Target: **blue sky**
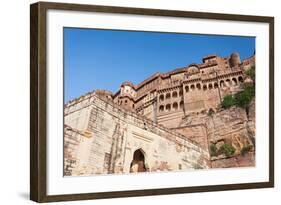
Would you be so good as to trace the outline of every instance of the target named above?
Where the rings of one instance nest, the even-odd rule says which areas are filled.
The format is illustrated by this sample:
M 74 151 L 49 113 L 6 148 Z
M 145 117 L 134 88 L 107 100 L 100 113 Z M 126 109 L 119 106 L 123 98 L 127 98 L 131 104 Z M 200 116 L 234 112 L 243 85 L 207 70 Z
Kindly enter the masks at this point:
M 123 81 L 130 81 L 135 84 L 137 84 L 156 72 L 165 72 L 194 63 L 201 63 L 204 56 L 211 54 L 216 54 L 223 57 L 228 56 L 234 52 L 239 52 L 241 59 L 251 56 L 255 51 L 255 37 L 228 36 L 166 33 L 104 30 L 90 29 L 64 28 L 64 93 L 66 102 L 95 89 L 107 89 L 116 92 Z

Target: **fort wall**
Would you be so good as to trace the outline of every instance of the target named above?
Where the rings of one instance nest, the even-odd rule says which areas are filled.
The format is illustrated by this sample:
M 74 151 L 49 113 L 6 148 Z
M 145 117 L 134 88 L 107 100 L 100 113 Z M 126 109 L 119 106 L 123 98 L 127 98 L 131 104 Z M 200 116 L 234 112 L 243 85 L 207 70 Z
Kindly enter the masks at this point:
M 135 171 L 133 165 L 136 151 L 140 153 L 144 156 L 144 165 L 145 171 L 159 171 L 199 169 L 207 168 L 210 166 L 209 157 L 209 153 L 198 145 L 177 132 L 170 130 L 134 113 L 120 108 L 111 102 L 110 100 L 102 99 L 92 93 L 80 100 L 75 104 L 65 106 L 65 157 L 65 174 L 73 176 L 76 175 L 84 175 L 114 173 L 129 173 Z M 71 122 L 87 118 L 87 126 Z M 71 126 L 66 125 L 69 122 Z

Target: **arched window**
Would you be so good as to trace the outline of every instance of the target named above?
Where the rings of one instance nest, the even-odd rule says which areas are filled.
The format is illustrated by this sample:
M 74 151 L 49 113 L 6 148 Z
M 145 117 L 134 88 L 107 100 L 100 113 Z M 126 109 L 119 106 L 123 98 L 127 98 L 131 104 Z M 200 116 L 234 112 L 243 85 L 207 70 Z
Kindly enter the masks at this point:
M 218 88 L 218 83 L 215 82 L 214 84 L 214 88 Z
M 181 89 L 179 92 L 179 96 L 182 96 L 183 95 L 183 91 Z
M 188 92 L 189 92 L 189 86 L 185 86 L 185 91 Z
M 220 82 L 220 87 L 225 87 L 225 83 L 222 79 Z
M 170 99 L 171 98 L 171 94 L 169 93 L 166 94 L 166 99 Z
M 237 84 L 237 79 L 236 78 L 232 78 L 232 83 L 235 87 Z
M 133 159 L 130 166 L 130 172 L 146 172 L 147 170 L 145 163 L 145 157 L 143 151 L 140 149 L 139 149 L 134 152 Z
M 179 103 L 175 102 L 173 104 L 173 110 L 177 110 L 178 108 L 178 104 Z
M 198 83 L 197 82 L 196 87 L 198 90 L 201 90 L 201 85 L 202 84 Z
M 159 112 L 163 112 L 164 110 L 164 106 L 162 104 L 159 108 Z
M 243 78 L 244 77 L 240 76 L 239 75 L 238 80 L 241 84 L 242 83 L 244 82 Z
M 227 79 L 226 81 L 226 85 L 229 86 L 231 85 L 231 83 L 230 79 Z
M 171 109 L 171 105 L 169 104 L 167 104 L 165 108 L 166 108 L 166 111 L 170 111 Z
M 203 90 L 206 91 L 207 89 L 207 85 L 204 84 L 203 86 Z
M 210 83 L 208 86 L 209 90 L 213 88 L 213 85 Z
M 183 105 L 184 105 L 182 100 L 181 102 L 180 100 L 180 109 L 183 109 Z
M 176 98 L 178 94 L 177 93 L 175 90 L 172 94 L 172 97 L 175 98 Z
M 159 97 L 159 101 L 162 102 L 160 101 L 164 101 L 164 95 L 162 93 Z
M 195 90 L 195 87 L 193 83 L 190 88 L 192 91 Z

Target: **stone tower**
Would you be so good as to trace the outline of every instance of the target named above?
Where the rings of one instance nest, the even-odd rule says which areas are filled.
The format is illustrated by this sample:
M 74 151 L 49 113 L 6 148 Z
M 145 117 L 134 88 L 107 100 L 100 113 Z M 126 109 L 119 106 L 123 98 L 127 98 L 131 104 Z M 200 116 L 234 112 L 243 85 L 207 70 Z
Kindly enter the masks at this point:
M 135 107 L 134 103 L 134 99 L 136 96 L 136 92 L 134 86 L 131 82 L 125 81 L 127 82 L 123 82 L 120 87 L 120 94 L 117 101 L 118 105 L 128 110 L 133 110 Z
M 236 67 L 240 65 L 241 63 L 240 57 L 238 53 L 234 52 L 236 53 L 232 53 L 229 60 L 229 63 L 231 67 Z

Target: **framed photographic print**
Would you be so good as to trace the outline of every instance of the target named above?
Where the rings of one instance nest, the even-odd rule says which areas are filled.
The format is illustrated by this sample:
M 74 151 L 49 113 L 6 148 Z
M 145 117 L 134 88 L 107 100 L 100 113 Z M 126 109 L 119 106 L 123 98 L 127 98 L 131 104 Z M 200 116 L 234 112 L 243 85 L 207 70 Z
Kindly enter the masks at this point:
M 31 5 L 30 33 L 31 91 L 31 124 L 30 183 L 31 201 L 44 202 L 184 193 L 274 187 L 274 17 L 210 13 L 87 5 L 39 2 Z

